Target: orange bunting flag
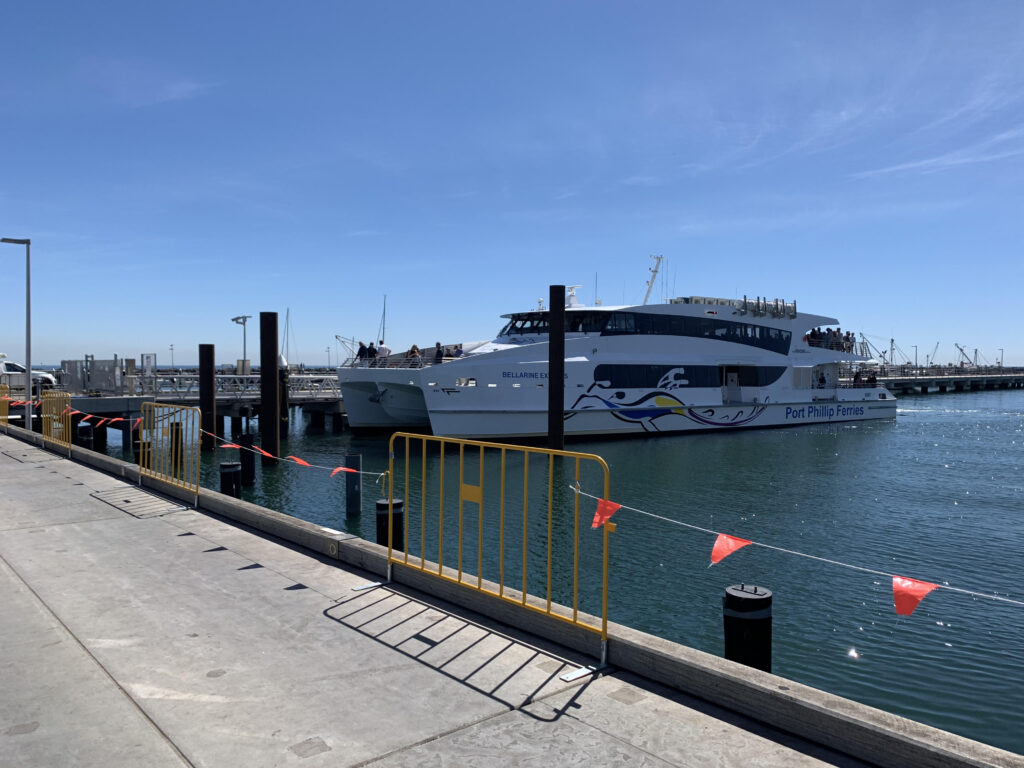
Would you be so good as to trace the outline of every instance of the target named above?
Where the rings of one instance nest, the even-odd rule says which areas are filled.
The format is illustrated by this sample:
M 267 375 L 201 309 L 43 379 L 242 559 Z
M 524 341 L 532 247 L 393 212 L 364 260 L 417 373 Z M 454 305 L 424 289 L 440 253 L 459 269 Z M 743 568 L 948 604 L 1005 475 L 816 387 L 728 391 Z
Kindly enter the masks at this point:
M 593 519 L 592 528 L 596 528 L 607 522 L 622 505 L 605 499 L 598 499 L 597 508 Z
M 221 448 L 226 449 L 241 449 L 241 446 L 236 444 L 226 443 L 220 446 Z
M 292 460 L 296 463 L 303 466 L 311 466 L 311 464 L 295 456 L 290 455 L 286 457 Z
M 102 418 L 95 426 L 98 428 L 103 426 L 109 419 L 105 418 Z
M 69 415 L 71 411 L 70 406 L 67 406 L 62 412 L 61 416 L 65 415 Z
M 42 403 L 41 399 L 40 401 L 38 401 L 34 404 L 34 408 L 38 409 L 39 408 L 41 407 Z
M 116 423 L 119 422 L 124 421 L 124 417 L 119 417 L 115 418 L 111 418 L 109 422 L 111 425 Z
M 138 428 L 139 424 L 143 421 L 143 417 L 138 417 L 134 423 L 132 428 L 133 430 Z
M 254 450 L 258 451 L 261 454 L 266 457 L 272 458 L 276 458 L 270 453 L 258 446 L 253 446 Z
M 752 543 L 751 541 L 721 533 L 717 537 L 711 555 L 711 563 L 715 564 L 734 552 Z
M 81 421 L 83 422 L 87 422 L 94 416 L 87 414 L 82 417 Z
M 72 410 L 70 411 L 71 415 L 76 415 L 81 413 L 81 411 L 76 410 Z
M 939 586 L 935 584 L 897 576 L 893 576 L 893 585 L 894 603 L 897 614 L 902 615 L 911 615 L 922 599 Z
M 347 472 L 354 473 L 357 471 L 351 468 L 338 466 L 332 471 L 330 476 L 332 477 L 339 472 Z

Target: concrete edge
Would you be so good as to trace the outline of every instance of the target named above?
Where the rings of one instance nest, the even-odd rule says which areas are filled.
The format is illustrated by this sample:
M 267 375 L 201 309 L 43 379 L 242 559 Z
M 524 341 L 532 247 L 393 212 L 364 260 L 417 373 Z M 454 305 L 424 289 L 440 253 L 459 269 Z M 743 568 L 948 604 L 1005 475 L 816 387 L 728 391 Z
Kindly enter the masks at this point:
M 607 663 L 847 755 L 888 768 L 953 768 L 961 765 L 975 768 L 1024 768 L 1024 757 L 768 673 L 617 624 L 608 623 Z M 388 572 L 386 547 L 206 489 L 199 489 L 199 511 L 208 511 L 385 578 Z M 600 637 L 595 633 L 495 596 L 449 581 L 410 565 L 394 564 L 391 575 L 395 581 L 561 645 L 600 658 Z M 132 482 L 138 482 L 138 466 L 73 445 L 71 459 Z M 144 477 L 142 484 L 192 505 L 197 499 L 186 490 Z M 62 455 L 67 453 L 44 443 L 41 435 L 8 425 L 6 434 Z

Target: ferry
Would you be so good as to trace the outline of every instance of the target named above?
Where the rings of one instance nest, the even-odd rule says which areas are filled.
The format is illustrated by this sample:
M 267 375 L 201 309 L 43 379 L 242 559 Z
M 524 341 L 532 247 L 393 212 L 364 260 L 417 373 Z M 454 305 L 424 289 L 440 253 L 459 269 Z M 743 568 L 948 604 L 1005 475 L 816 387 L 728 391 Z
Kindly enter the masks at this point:
M 870 381 L 840 381 L 840 364 L 872 363 L 863 345 L 848 340 L 825 344 L 816 330 L 839 325 L 835 318 L 798 312 L 796 302 L 758 298 L 727 299 L 693 296 L 670 299 L 661 305 L 582 306 L 570 287 L 565 308 L 564 428 L 566 437 L 669 433 L 848 422 L 896 416 L 896 398 L 884 387 Z M 465 346 L 462 356 L 410 358 L 400 355 L 370 362 L 352 359 L 339 368 L 339 383 L 350 426 L 355 429 L 429 429 L 434 435 L 478 439 L 532 438 L 547 435 L 549 312 L 542 308 L 502 316 L 507 322 L 493 341 Z

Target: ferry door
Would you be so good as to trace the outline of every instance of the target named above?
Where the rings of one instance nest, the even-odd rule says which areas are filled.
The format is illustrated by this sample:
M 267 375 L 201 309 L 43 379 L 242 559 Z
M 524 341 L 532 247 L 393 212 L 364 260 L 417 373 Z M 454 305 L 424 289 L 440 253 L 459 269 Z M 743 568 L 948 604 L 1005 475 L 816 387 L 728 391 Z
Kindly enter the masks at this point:
M 724 377 L 724 384 L 722 390 L 723 404 L 737 403 L 741 402 L 741 392 L 739 380 L 739 371 L 735 368 L 724 367 L 723 371 Z

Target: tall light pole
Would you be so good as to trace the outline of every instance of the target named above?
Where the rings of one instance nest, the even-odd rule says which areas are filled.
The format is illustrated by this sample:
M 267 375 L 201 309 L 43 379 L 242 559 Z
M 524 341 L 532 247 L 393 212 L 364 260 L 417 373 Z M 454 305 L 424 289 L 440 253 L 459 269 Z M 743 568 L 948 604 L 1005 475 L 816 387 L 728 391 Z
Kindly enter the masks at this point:
M 172 371 L 174 368 L 174 358 L 173 354 L 174 350 L 174 345 L 170 343 L 169 347 L 171 359 L 171 361 Z
M 247 360 L 246 331 L 246 326 L 247 320 L 253 316 L 244 315 L 233 317 L 232 322 L 239 324 L 243 327 L 243 353 L 242 372 L 245 373 L 245 361 Z
M 328 365 L 328 369 L 330 369 L 331 368 L 330 355 L 331 350 L 330 346 L 326 347 Z
M 32 375 L 31 352 L 31 302 L 30 279 L 30 239 L 8 238 L 0 238 L 0 242 L 17 245 L 24 245 L 26 253 L 26 298 L 25 302 L 26 320 L 25 360 L 26 378 L 26 396 L 24 429 L 32 430 Z
M 915 358 L 914 363 L 915 369 L 918 365 L 918 345 L 913 345 L 915 350 Z
M 1004 366 L 1003 367 L 1004 354 L 1004 350 L 1003 348 L 999 348 L 1000 354 L 1000 361 L 999 366 L 1001 370 Z

